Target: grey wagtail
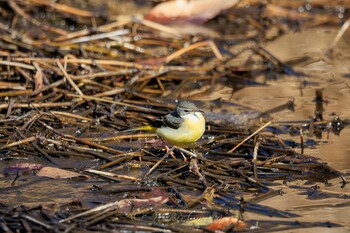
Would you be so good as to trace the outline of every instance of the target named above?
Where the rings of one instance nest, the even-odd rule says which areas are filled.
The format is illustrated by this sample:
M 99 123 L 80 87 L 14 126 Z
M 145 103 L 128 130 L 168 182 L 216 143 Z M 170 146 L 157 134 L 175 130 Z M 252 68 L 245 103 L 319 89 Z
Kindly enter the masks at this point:
M 155 132 L 164 140 L 175 146 L 188 146 L 195 142 L 202 136 L 205 131 L 205 119 L 203 115 L 203 111 L 199 110 L 192 102 L 186 101 L 178 102 L 174 111 L 167 115 L 161 118 L 150 125 L 142 126 L 133 130 L 138 130 Z

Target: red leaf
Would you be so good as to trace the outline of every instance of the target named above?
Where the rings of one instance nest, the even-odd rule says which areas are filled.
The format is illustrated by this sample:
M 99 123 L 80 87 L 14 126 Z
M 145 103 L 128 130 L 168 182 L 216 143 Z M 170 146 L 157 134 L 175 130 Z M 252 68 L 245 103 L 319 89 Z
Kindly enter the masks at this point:
M 218 15 L 220 12 L 233 6 L 239 1 L 237 0 L 176 0 L 174 1 L 168 1 L 160 4 L 153 8 L 145 17 L 146 19 L 163 24 L 176 24 L 183 23 L 202 24 Z
M 215 230 L 222 230 L 226 227 L 232 224 L 236 224 L 234 225 L 241 229 L 246 227 L 246 223 L 234 217 L 223 217 L 223 218 L 215 220 L 210 224 L 206 227 L 209 229 L 214 231 Z

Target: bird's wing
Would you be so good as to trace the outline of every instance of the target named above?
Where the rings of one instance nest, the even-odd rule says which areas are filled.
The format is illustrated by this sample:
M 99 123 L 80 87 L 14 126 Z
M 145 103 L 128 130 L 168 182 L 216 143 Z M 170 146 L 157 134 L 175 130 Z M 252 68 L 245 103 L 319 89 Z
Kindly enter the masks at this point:
M 169 127 L 174 129 L 178 129 L 180 126 L 180 124 L 184 121 L 175 111 L 161 118 L 155 122 L 154 123 L 153 125 L 156 127 L 160 127 L 164 126 Z

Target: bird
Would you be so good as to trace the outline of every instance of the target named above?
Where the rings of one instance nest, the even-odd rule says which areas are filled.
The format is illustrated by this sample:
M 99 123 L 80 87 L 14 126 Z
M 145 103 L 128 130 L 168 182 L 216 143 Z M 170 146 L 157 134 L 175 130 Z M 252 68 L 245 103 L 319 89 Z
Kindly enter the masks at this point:
M 189 101 L 179 101 L 177 104 L 175 109 L 170 113 L 153 122 L 149 125 L 142 126 L 134 129 L 137 130 L 155 132 L 160 138 L 174 146 L 184 147 L 189 146 L 194 143 L 201 138 L 205 131 L 205 121 L 204 112 L 197 108 L 195 104 Z

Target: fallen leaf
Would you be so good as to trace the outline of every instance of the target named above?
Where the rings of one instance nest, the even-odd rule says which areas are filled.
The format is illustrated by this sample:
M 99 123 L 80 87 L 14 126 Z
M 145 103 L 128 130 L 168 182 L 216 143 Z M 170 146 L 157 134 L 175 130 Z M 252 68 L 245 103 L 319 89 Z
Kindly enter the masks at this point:
M 40 90 L 43 86 L 43 72 L 40 70 L 39 70 L 35 73 L 34 78 L 35 84 L 34 91 Z
M 2 171 L 5 173 L 14 173 L 23 172 L 27 172 L 35 170 L 38 170 L 42 168 L 42 166 L 41 164 L 33 163 L 18 163 L 14 165 L 6 168 Z
M 218 15 L 220 12 L 233 6 L 239 1 L 237 0 L 215 0 L 217 1 L 209 0 L 177 0 L 173 1 L 169 1 L 159 4 L 150 11 L 145 17 L 146 19 L 163 24 L 174 24 L 183 23 L 202 24 Z
M 150 207 L 157 208 L 168 201 L 168 198 L 164 198 L 163 196 L 158 196 L 160 197 L 156 197 L 145 199 L 135 199 L 137 198 L 131 199 L 126 199 L 122 200 L 117 203 L 118 209 L 120 213 L 126 213 L 124 214 L 130 213 L 138 209 L 143 209 L 147 207 Z
M 141 193 L 141 195 L 140 196 L 145 199 L 150 198 L 159 197 L 163 197 L 164 200 L 169 198 L 168 192 L 163 189 L 157 188 L 151 188 L 153 189 L 149 192 L 145 192 Z
M 244 228 L 247 226 L 246 223 L 234 217 L 223 217 L 223 218 L 215 220 L 211 223 L 212 224 L 207 225 L 207 228 L 214 231 L 217 230 L 222 230 L 226 227 L 232 224 L 235 224 L 236 227 L 240 229 Z
M 74 172 L 53 167 L 44 167 L 40 169 L 36 175 L 42 177 L 47 177 L 55 179 L 65 179 L 79 177 L 86 177 L 88 176 L 84 175 Z

